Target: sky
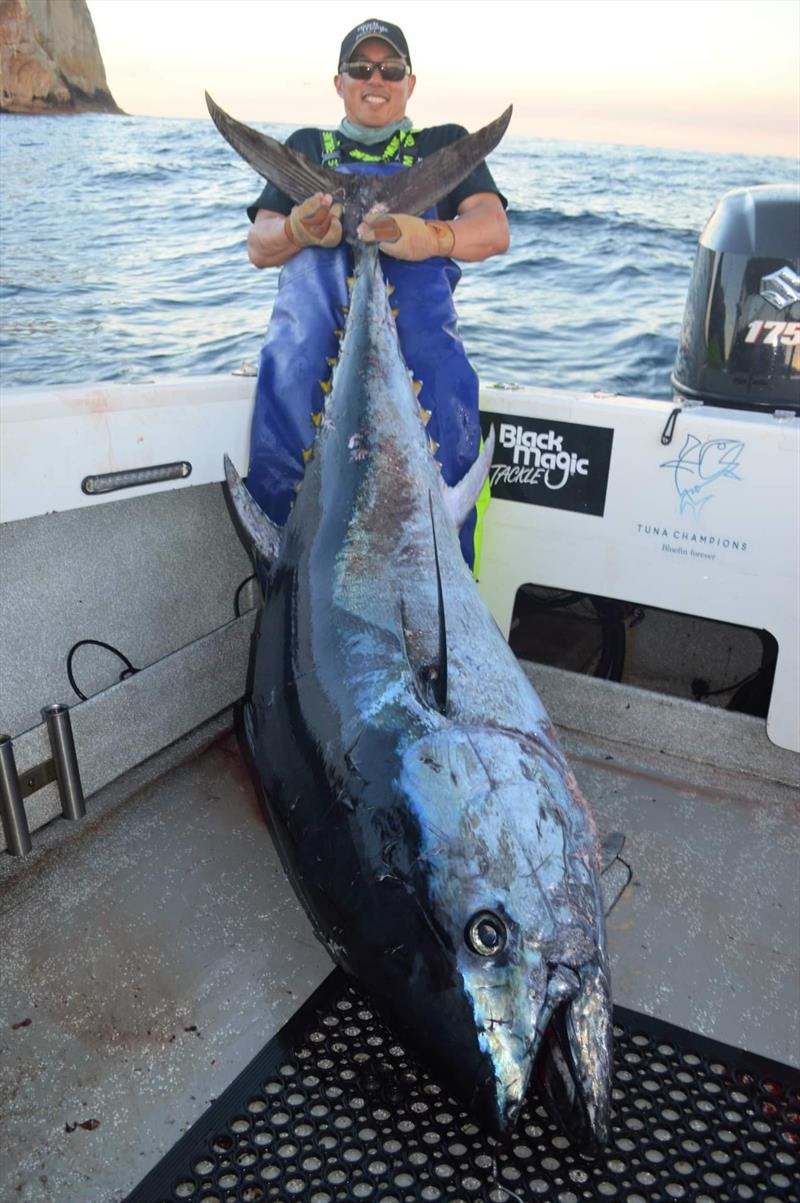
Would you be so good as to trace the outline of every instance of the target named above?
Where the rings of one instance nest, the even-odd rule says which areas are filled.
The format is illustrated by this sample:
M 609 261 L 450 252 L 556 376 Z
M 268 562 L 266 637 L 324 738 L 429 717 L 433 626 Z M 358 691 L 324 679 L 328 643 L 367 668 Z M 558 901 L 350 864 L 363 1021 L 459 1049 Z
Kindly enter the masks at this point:
M 111 90 L 118 104 L 131 115 L 205 117 L 203 93 L 207 89 L 223 108 L 241 120 L 333 126 L 343 114 L 332 85 L 341 38 L 355 25 L 375 15 L 404 28 L 418 85 L 407 112 L 419 126 L 454 121 L 475 129 L 513 103 L 514 113 L 509 135 L 798 157 L 800 153 L 800 0 L 489 0 L 386 0 L 375 8 L 347 0 L 113 0 L 88 0 Z

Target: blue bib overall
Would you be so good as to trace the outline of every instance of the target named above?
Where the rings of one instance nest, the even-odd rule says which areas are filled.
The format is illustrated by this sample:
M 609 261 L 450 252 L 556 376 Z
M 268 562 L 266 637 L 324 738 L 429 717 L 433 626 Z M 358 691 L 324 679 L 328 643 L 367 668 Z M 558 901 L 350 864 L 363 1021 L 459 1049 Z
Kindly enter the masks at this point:
M 251 435 L 248 488 L 271 520 L 280 526 L 286 522 L 312 448 L 338 350 L 338 341 L 344 321 L 342 309 L 349 304 L 347 279 L 353 272 L 352 253 L 346 243 L 334 248 L 306 248 L 282 268 L 278 290 L 260 359 Z M 480 445 L 477 375 L 470 365 L 458 332 L 453 292 L 462 272 L 451 259 L 436 257 L 418 262 L 407 262 L 380 255 L 385 280 L 393 287 L 392 306 L 398 310 L 396 324 L 404 358 L 416 381 L 421 382 L 418 403 L 431 414 L 426 430 L 438 448 L 435 453 L 447 485 L 457 484 L 476 458 Z M 471 569 L 475 563 L 476 511 L 472 512 L 460 534 L 462 553 Z M 404 168 L 400 163 L 347 163 L 337 170 L 389 174 Z

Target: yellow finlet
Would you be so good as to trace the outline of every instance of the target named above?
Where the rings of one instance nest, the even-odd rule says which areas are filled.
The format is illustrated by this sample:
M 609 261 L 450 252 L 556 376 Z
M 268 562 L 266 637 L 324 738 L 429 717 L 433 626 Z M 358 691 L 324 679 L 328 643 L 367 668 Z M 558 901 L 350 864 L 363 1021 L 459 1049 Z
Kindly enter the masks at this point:
M 314 426 L 318 428 L 321 426 L 323 418 L 323 411 L 319 411 L 319 412 L 311 414 L 311 419 Z
M 435 455 L 441 445 L 430 437 L 428 440 L 429 449 L 431 450 L 431 453 Z
M 313 455 L 313 446 L 308 448 L 304 448 L 302 452 L 304 464 L 308 464 Z
M 428 426 L 427 425 L 431 417 L 432 411 L 426 409 L 420 405 L 418 408 L 419 415 L 424 426 Z
M 326 395 L 330 393 L 332 385 L 330 380 L 321 380 L 319 383 L 322 391 Z

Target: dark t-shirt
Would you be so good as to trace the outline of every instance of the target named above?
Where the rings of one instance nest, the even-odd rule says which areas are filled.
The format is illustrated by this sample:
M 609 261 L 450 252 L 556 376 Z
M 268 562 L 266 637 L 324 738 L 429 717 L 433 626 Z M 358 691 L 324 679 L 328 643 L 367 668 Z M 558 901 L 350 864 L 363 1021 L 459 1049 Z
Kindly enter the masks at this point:
M 506 208 L 506 200 L 497 187 L 485 162 L 477 167 L 450 193 L 436 204 L 439 220 L 451 220 L 456 217 L 460 202 L 477 193 L 496 193 Z M 418 158 L 424 158 L 464 136 L 468 132 L 460 125 L 448 124 L 414 132 L 415 148 Z M 304 128 L 294 132 L 287 138 L 285 145 L 303 154 L 314 163 L 321 163 L 324 154 L 320 130 L 313 128 Z M 246 209 L 250 220 L 254 221 L 258 210 L 263 209 L 288 215 L 294 202 L 283 192 L 267 183 L 257 201 Z M 338 135 L 341 146 L 338 153 L 341 163 L 348 163 L 348 150 L 357 149 L 379 157 L 391 139 L 376 145 L 367 146 L 349 141 Z

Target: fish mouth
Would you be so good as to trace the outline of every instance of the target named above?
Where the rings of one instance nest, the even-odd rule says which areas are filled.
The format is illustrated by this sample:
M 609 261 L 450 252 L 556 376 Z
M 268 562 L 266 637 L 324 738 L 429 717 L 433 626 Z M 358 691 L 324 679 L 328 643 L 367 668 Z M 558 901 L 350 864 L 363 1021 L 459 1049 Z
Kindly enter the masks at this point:
M 606 975 L 598 965 L 591 965 L 579 971 L 580 987 L 574 998 L 556 1007 L 543 1033 L 532 1075 L 537 1091 L 551 1116 L 574 1144 L 589 1153 L 597 1153 L 609 1140 L 613 1026 L 610 990 Z
M 604 972 L 597 966 L 587 966 L 578 971 L 561 965 L 550 968 L 546 994 L 533 1023 L 527 1040 L 509 1026 L 497 1032 L 482 1032 L 481 1043 L 490 1060 L 491 1070 L 476 1090 L 471 1109 L 494 1135 L 503 1138 L 513 1134 L 529 1090 L 532 1086 L 556 1124 L 580 1150 L 594 1154 L 605 1146 L 609 1136 L 612 1036 L 610 992 Z

